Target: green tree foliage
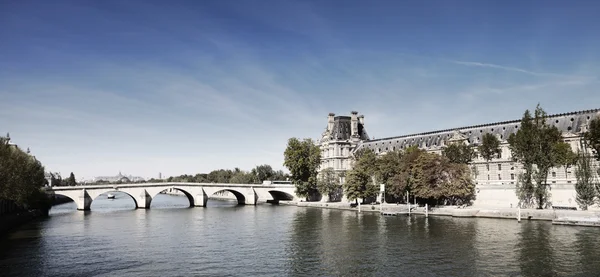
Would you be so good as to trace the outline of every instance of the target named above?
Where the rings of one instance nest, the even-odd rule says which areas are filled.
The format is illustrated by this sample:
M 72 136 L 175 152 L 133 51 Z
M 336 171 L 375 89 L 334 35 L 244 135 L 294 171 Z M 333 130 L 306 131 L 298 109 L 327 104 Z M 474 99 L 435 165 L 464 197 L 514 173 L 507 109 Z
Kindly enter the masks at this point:
M 446 157 L 426 152 L 415 147 L 411 147 L 403 151 L 394 151 L 378 157 L 371 150 L 362 150 L 358 153 L 352 170 L 348 171 L 344 187 L 347 197 L 351 200 L 376 196 L 378 192 L 378 183 L 386 183 L 386 194 L 398 200 L 403 199 L 407 192 L 416 197 L 421 202 L 459 204 L 467 204 L 473 199 L 475 186 L 471 176 L 470 170 L 466 164 L 452 162 Z
M 205 183 L 226 183 L 249 184 L 258 184 L 265 180 L 286 180 L 290 176 L 281 170 L 273 171 L 271 166 L 266 164 L 258 166 L 250 171 L 245 171 L 235 167 L 233 170 L 227 169 L 222 169 L 214 170 L 207 174 L 205 173 L 200 173 L 193 175 L 184 174 L 179 176 L 173 176 L 169 177 L 164 180 L 159 180 L 153 178 L 145 182 L 151 183 L 164 182 L 182 182 Z M 259 178 L 267 178 L 262 180 Z
M 481 144 L 478 146 L 478 150 L 483 159 L 487 161 L 488 163 L 495 157 L 499 157 L 499 156 L 501 152 L 500 146 L 500 142 L 497 137 L 490 133 L 487 133 L 482 136 Z
M 331 168 L 326 168 L 320 172 L 317 184 L 317 189 L 321 195 L 331 197 L 332 194 L 337 192 L 341 187 L 339 181 L 338 174 Z
M 377 178 L 377 156 L 371 149 L 362 149 L 355 153 L 353 167 L 346 175 L 346 179 L 344 185 L 344 190 L 349 200 L 356 200 L 359 198 L 365 198 L 377 196 L 378 190 L 379 188 Z
M 549 186 L 547 183 L 547 177 L 550 169 L 558 164 L 559 156 L 557 144 L 562 143 L 562 137 L 560 132 L 555 126 L 550 126 L 546 123 L 547 115 L 545 111 L 538 105 L 535 110 L 533 119 L 528 109 L 525 113 L 521 121 L 521 126 L 517 132 L 509 137 L 509 146 L 512 152 L 512 159 L 523 164 L 524 170 L 517 183 L 517 195 L 519 198 L 521 206 L 529 207 L 535 202 L 538 208 L 542 210 L 548 203 L 549 195 Z
M 69 177 L 66 181 L 66 186 L 76 186 L 77 184 L 75 176 L 73 172 L 71 172 Z
M 583 149 L 579 151 L 577 162 L 577 168 L 575 171 L 577 182 L 575 186 L 576 194 L 576 201 L 582 210 L 587 210 L 589 206 L 593 205 L 597 194 L 596 188 L 600 188 L 599 183 L 595 179 L 595 173 L 592 166 L 592 158 L 587 151 L 587 148 L 583 140 L 581 143 L 581 149 Z
M 8 138 L 0 137 L 0 199 L 9 200 L 20 206 L 32 208 L 41 208 L 48 209 L 50 204 L 49 199 L 41 188 L 47 183 L 44 172 L 44 168 L 39 161 L 16 147 L 8 144 Z
M 258 183 L 258 181 L 255 175 L 251 172 L 247 172 L 239 169 L 240 168 L 235 168 L 233 172 L 233 174 L 229 181 L 229 183 L 238 184 L 253 184 Z
M 394 197 L 398 199 L 403 199 L 403 197 L 407 192 L 411 193 L 414 182 L 415 169 L 416 161 L 422 153 L 426 152 L 414 146 L 408 148 L 400 154 L 401 158 L 397 172 L 393 177 L 389 178 L 389 180 L 386 184 L 386 194 Z
M 568 168 L 573 165 L 577 163 L 578 157 L 576 153 L 572 151 L 570 144 L 563 142 L 558 142 L 555 146 L 555 158 L 556 164 L 564 167 L 565 175 L 568 179 L 567 173 L 568 175 Z
M 427 199 L 430 202 L 447 202 L 451 204 L 462 204 L 467 203 L 473 198 L 475 186 L 472 180 L 468 166 L 464 164 L 451 163 L 446 157 L 430 153 L 422 153 L 415 162 L 414 170 L 413 195 L 419 198 Z
M 296 194 L 300 196 L 307 197 L 318 192 L 317 187 L 316 188 L 318 169 L 321 162 L 320 149 L 314 142 L 312 139 L 305 139 L 301 141 L 296 138 L 290 138 L 284 153 L 284 164 L 289 170 L 291 174 L 291 179 L 296 187 Z
M 586 141 L 586 145 L 592 149 L 594 153 L 595 157 L 597 161 L 600 161 L 600 118 L 596 118 L 592 120 L 591 120 L 589 124 L 589 127 L 586 133 L 584 133 L 584 140 Z
M 472 161 L 475 156 L 475 152 L 473 148 L 463 143 L 453 143 L 444 147 L 442 151 L 442 155 L 447 158 L 450 162 L 460 164 L 468 164 Z
M 210 172 L 207 176 L 208 182 L 213 183 L 229 183 L 229 181 L 232 177 L 234 173 L 233 172 L 232 170 L 226 169 L 218 169 L 220 170 L 215 170 Z
M 256 166 L 253 170 L 252 168 L 252 174 L 255 175 L 259 183 L 261 183 L 266 180 L 272 180 L 275 174 L 275 172 L 270 165 L 265 164 L 263 165 Z

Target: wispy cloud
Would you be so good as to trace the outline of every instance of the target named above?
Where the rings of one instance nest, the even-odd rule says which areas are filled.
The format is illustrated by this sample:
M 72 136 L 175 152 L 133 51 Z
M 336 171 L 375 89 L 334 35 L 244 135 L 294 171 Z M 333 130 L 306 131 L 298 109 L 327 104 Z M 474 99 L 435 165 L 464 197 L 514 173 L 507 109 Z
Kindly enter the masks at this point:
M 472 67 L 479 67 L 497 69 L 506 71 L 517 72 L 531 75 L 535 76 L 546 77 L 556 77 L 579 78 L 594 78 L 589 76 L 572 75 L 558 74 L 554 73 L 540 72 L 528 70 L 516 67 L 506 66 L 488 63 L 475 62 L 471 61 L 462 61 L 450 60 L 451 63 Z

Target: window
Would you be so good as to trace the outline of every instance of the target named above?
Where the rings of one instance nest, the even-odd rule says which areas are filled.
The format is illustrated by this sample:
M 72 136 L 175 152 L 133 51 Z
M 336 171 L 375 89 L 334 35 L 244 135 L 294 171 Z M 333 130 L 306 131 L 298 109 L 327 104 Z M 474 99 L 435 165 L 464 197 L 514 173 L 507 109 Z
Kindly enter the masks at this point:
M 488 173 L 487 178 L 489 181 L 490 179 L 490 175 Z
M 553 184 L 556 184 L 556 181 L 552 181 Z
M 552 177 L 555 178 L 556 176 L 556 172 L 552 172 Z
M 489 172 L 489 164 L 486 164 L 486 168 Z
M 498 164 L 498 170 L 502 170 L 502 168 L 501 164 Z
M 515 173 L 511 173 L 511 180 L 514 180 L 515 175 L 513 174 Z
M 501 159 L 502 157 L 502 152 L 501 150 L 498 154 L 498 158 Z
M 498 180 L 502 180 L 501 175 L 502 174 L 498 174 Z

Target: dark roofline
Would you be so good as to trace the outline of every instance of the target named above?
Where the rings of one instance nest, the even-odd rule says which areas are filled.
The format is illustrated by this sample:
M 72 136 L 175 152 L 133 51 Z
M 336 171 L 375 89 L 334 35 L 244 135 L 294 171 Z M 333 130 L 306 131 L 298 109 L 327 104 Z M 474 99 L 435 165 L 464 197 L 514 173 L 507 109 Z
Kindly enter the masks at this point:
M 349 116 L 336 116 L 335 115 L 334 120 L 337 119 L 346 119 L 351 120 L 351 117 Z
M 499 125 L 513 123 L 518 123 L 522 121 L 519 119 L 517 120 L 512 120 L 492 123 L 476 125 L 469 126 L 457 128 L 439 130 L 435 131 L 424 132 L 420 133 L 405 135 L 390 137 L 383 138 L 371 140 L 367 140 L 364 142 L 373 142 L 385 140 L 405 138 L 407 137 L 427 135 L 458 130 L 463 129 L 478 128 Z M 550 118 L 570 115 L 583 114 L 596 112 L 600 112 L 600 109 L 590 109 L 592 110 L 587 110 L 565 113 L 549 115 L 545 118 Z

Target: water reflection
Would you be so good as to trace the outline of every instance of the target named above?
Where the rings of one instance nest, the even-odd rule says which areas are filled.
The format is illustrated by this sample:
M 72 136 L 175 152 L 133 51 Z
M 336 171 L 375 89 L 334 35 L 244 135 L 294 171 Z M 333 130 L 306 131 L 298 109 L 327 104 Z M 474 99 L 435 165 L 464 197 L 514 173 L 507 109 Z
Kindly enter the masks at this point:
M 73 202 L 53 208 L 50 217 L 27 225 L 8 236 L 0 239 L 0 266 L 3 276 L 207 276 L 241 275 L 260 276 L 552 276 L 593 276 L 600 272 L 600 229 L 554 226 L 547 222 L 538 222 L 506 220 L 411 216 L 384 217 L 374 213 L 264 205 L 254 206 L 240 206 L 234 201 L 208 201 L 207 208 L 187 208 L 188 200 L 183 196 L 166 195 L 154 198 L 152 209 L 129 210 L 119 199 L 104 203 L 99 199 L 95 210 L 84 212 L 76 211 Z
M 530 276 L 534 275 L 551 276 L 557 275 L 554 269 L 555 262 L 553 250 L 550 244 L 550 239 L 549 228 L 543 224 L 539 224 L 539 222 L 525 222 L 519 234 L 519 242 L 517 246 L 520 251 L 519 252 L 518 260 L 521 271 L 525 275 Z

